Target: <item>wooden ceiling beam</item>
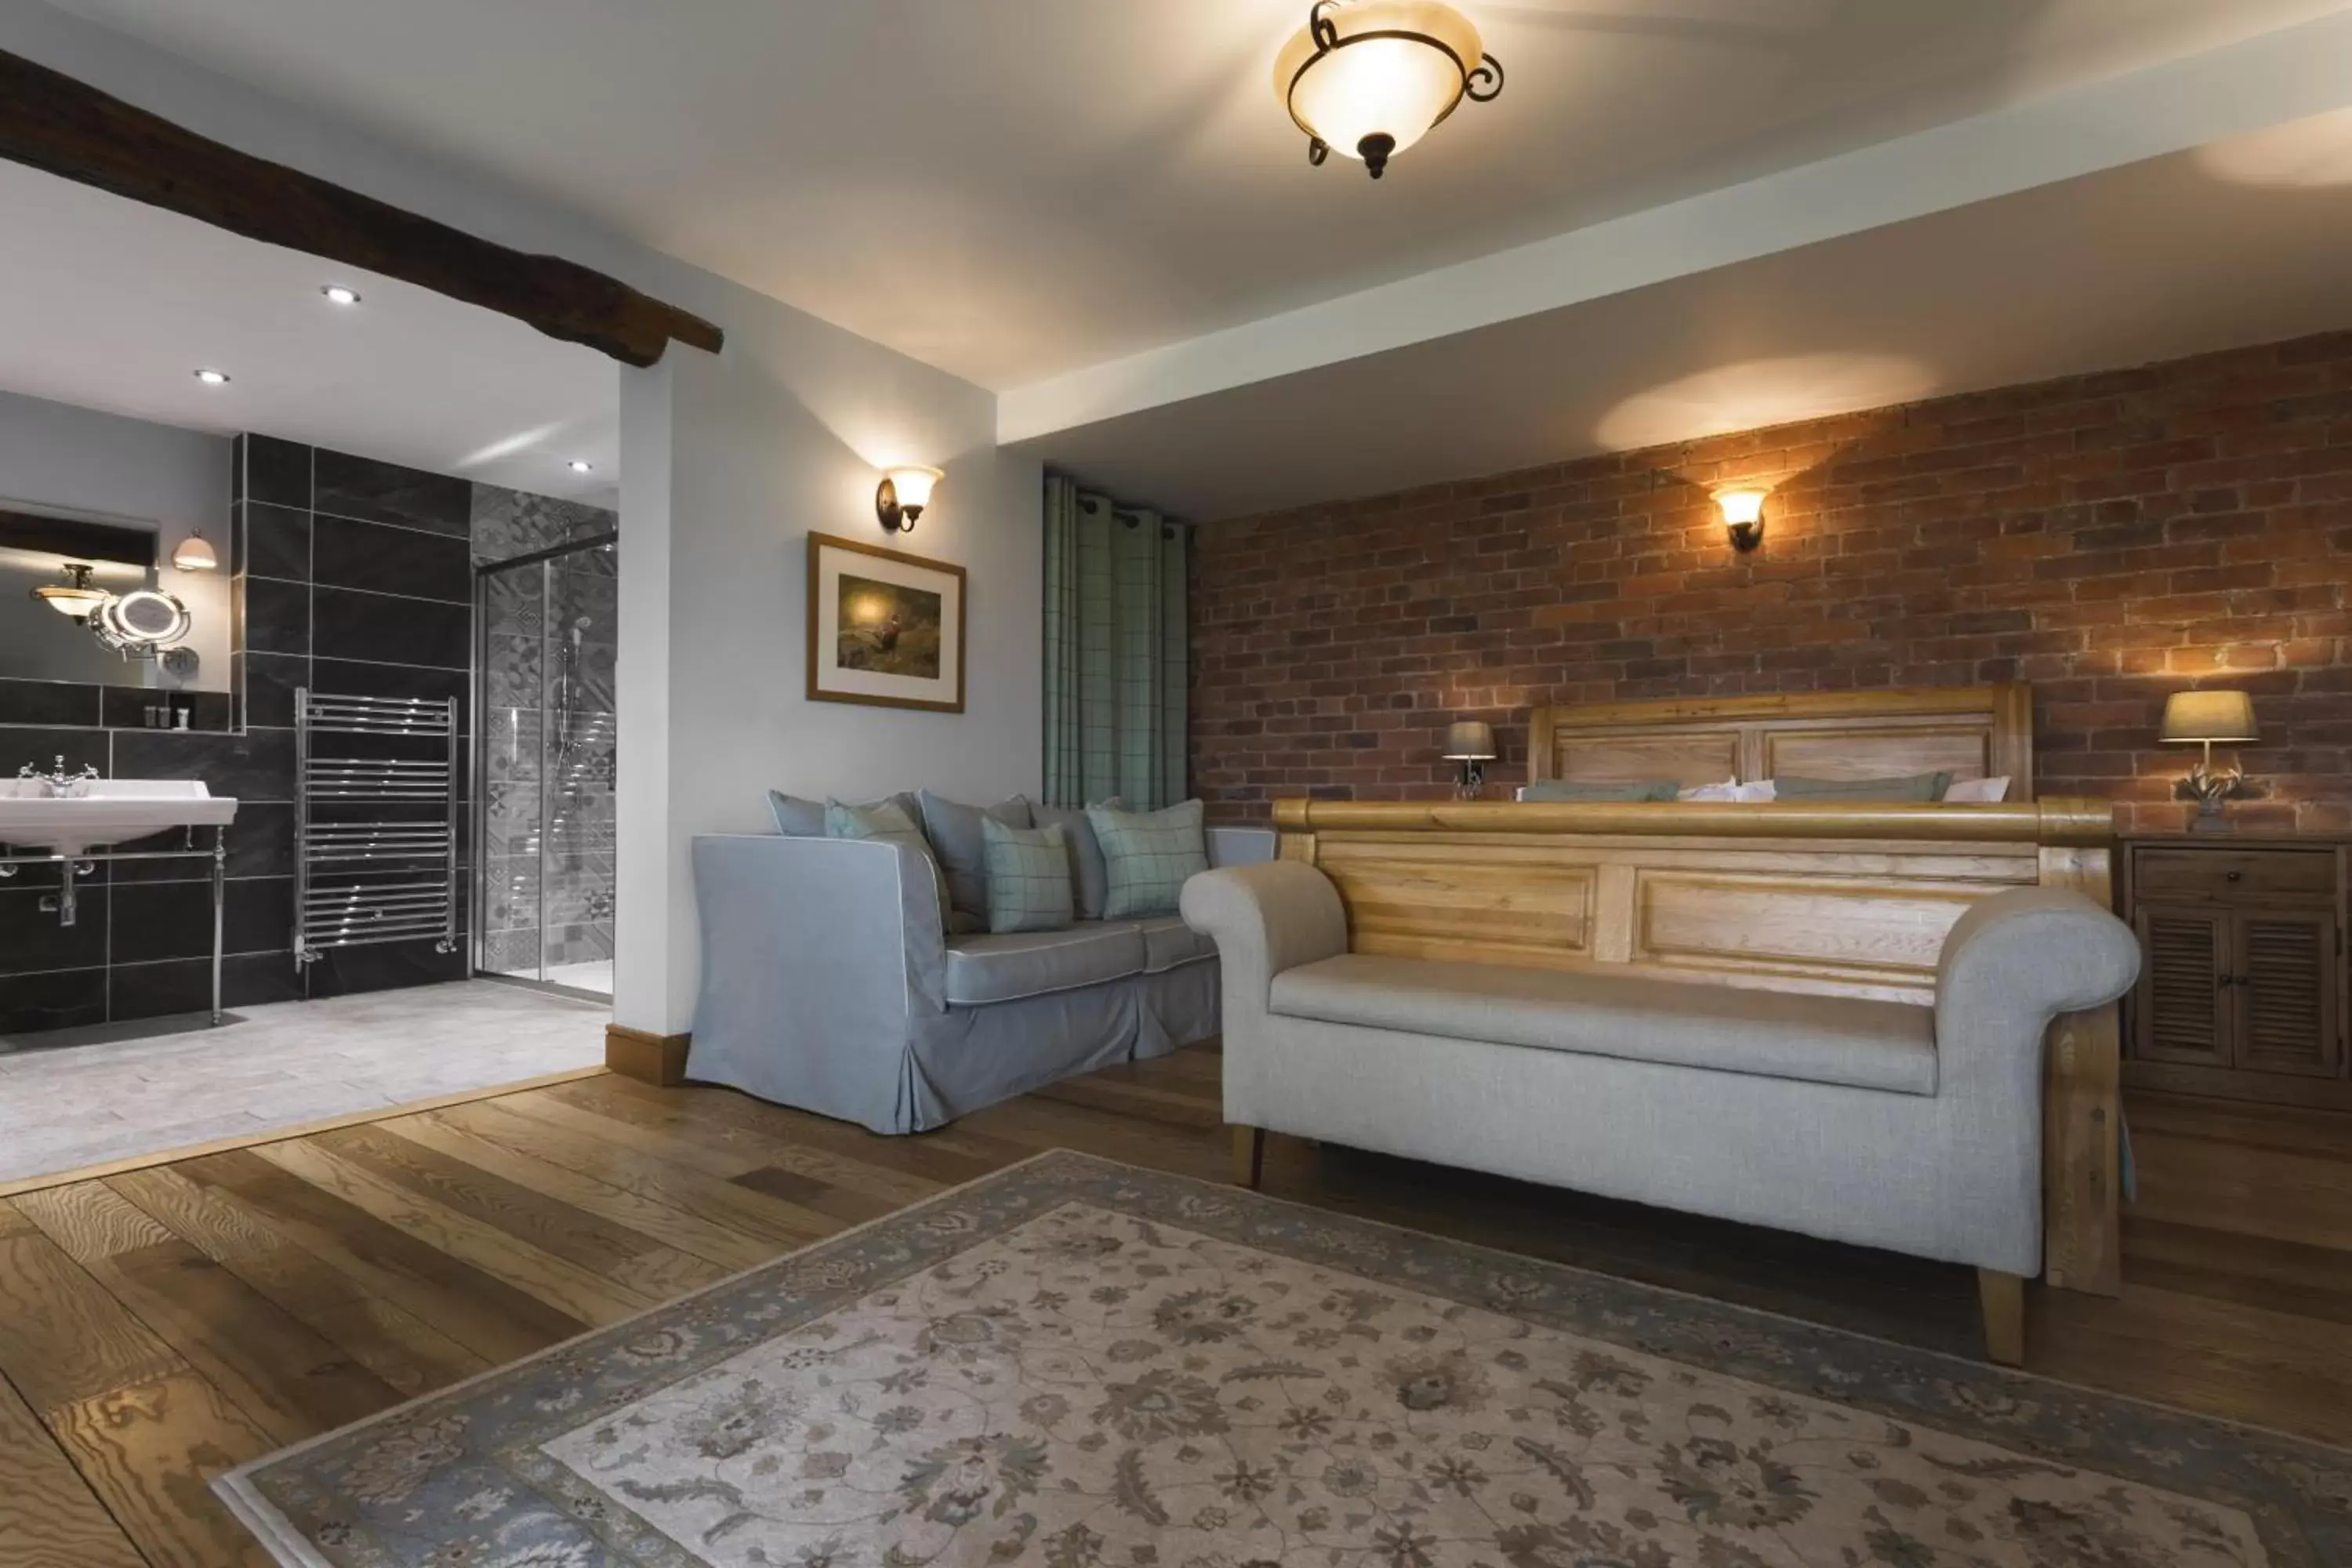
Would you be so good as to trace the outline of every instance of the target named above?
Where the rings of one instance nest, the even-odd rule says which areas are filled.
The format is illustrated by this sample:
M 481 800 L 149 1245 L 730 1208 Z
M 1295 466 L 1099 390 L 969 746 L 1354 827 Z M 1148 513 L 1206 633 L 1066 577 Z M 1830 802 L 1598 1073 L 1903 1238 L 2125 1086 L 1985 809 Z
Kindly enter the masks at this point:
M 672 341 L 717 353 L 725 341 L 719 327 L 570 260 L 512 249 L 208 139 L 31 60 L 0 50 L 0 157 L 245 236 L 400 280 L 521 321 L 551 337 L 588 346 L 623 363 L 642 367 L 657 363 Z

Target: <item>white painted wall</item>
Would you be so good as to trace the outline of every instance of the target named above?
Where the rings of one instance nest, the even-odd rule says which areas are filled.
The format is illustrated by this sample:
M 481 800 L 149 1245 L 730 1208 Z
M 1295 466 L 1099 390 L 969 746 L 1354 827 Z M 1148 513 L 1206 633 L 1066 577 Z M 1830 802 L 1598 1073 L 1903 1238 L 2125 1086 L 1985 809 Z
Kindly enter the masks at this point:
M 8 393 L 0 393 L 0 506 L 152 524 L 158 528 L 161 586 L 187 603 L 194 622 L 188 643 L 200 656 L 199 672 L 185 689 L 226 691 L 231 686 L 228 563 L 233 447 L 227 438 Z M 167 563 L 178 542 L 199 528 L 214 546 L 222 568 L 216 573 L 176 573 Z M 32 610 L 26 605 L 0 606 L 0 615 Z M 122 683 L 135 683 L 139 671 L 125 668 Z M 29 673 L 0 669 L 0 675 Z
M 860 799 L 924 785 L 973 802 L 1042 787 L 1042 475 L 1037 462 L 997 452 L 993 395 L 790 308 L 744 297 L 720 317 L 730 337 L 723 358 L 676 349 L 654 370 L 622 372 L 622 566 L 616 1023 L 664 1035 L 689 1028 L 699 971 L 688 844 L 698 833 L 771 831 L 765 790 Z M 968 571 L 966 711 L 958 716 L 806 700 L 806 539 L 812 531 L 868 541 L 963 564 Z M 944 468 L 932 505 L 911 535 L 888 539 L 872 510 L 879 467 L 898 460 Z

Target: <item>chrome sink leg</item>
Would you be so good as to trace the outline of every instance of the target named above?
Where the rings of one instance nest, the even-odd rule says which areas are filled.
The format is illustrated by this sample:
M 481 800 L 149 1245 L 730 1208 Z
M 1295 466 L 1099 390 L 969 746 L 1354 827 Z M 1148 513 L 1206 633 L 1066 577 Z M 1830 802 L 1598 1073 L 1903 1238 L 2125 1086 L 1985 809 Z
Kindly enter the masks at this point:
M 224 1021 L 222 979 L 225 929 L 226 870 L 226 826 L 215 826 L 214 834 L 212 884 L 213 899 L 212 996 L 211 1025 L 218 1027 Z

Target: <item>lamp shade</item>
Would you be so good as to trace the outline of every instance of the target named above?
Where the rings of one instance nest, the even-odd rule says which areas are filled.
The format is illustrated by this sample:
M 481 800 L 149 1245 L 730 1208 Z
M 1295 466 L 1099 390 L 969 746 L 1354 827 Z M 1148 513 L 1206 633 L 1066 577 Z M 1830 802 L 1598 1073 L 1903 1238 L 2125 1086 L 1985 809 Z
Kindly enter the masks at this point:
M 1412 146 L 1467 96 L 1484 101 L 1501 88 L 1499 68 L 1485 56 L 1478 32 L 1467 18 L 1438 0 L 1326 0 L 1313 8 L 1309 25 L 1291 38 L 1276 60 L 1274 88 L 1297 124 L 1313 139 L 1313 146 L 1366 161 L 1376 178 L 1390 156 Z
M 173 568 L 183 572 L 213 571 L 218 568 L 217 555 L 210 542 L 205 540 L 199 530 L 181 542 L 173 551 L 171 560 Z
M 2165 743 L 2246 742 L 2258 739 L 2250 695 L 2242 691 L 2197 690 L 2175 693 L 2167 700 L 2159 738 Z
M 1496 755 L 1492 727 L 1484 721 L 1462 721 L 1450 724 L 1443 754 L 1444 761 L 1483 761 L 1494 759 Z

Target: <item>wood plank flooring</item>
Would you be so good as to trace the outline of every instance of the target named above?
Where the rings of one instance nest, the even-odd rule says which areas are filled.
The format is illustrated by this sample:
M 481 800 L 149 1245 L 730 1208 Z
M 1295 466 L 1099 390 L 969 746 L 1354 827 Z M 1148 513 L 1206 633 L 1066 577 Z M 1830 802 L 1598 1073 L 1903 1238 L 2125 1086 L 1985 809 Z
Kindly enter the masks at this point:
M 1057 1086 L 918 1139 L 889 1140 L 716 1089 L 656 1090 L 618 1078 L 596 1078 L 0 1198 L 0 1563 L 10 1568 L 213 1568 L 266 1561 L 205 1489 L 220 1470 L 682 1293 L 1046 1148 L 1069 1147 L 1222 1181 L 1226 1164 L 1216 1052 L 1205 1048 Z M 2126 1228 L 2127 1289 L 2120 1300 L 2033 1291 L 2031 1363 L 2041 1373 L 2352 1445 L 2352 1120 L 2145 1096 L 2130 1103 L 2143 1190 Z M 1974 1283 L 1967 1271 L 1278 1138 L 1268 1152 L 1272 1194 L 1969 1355 L 1978 1353 Z

